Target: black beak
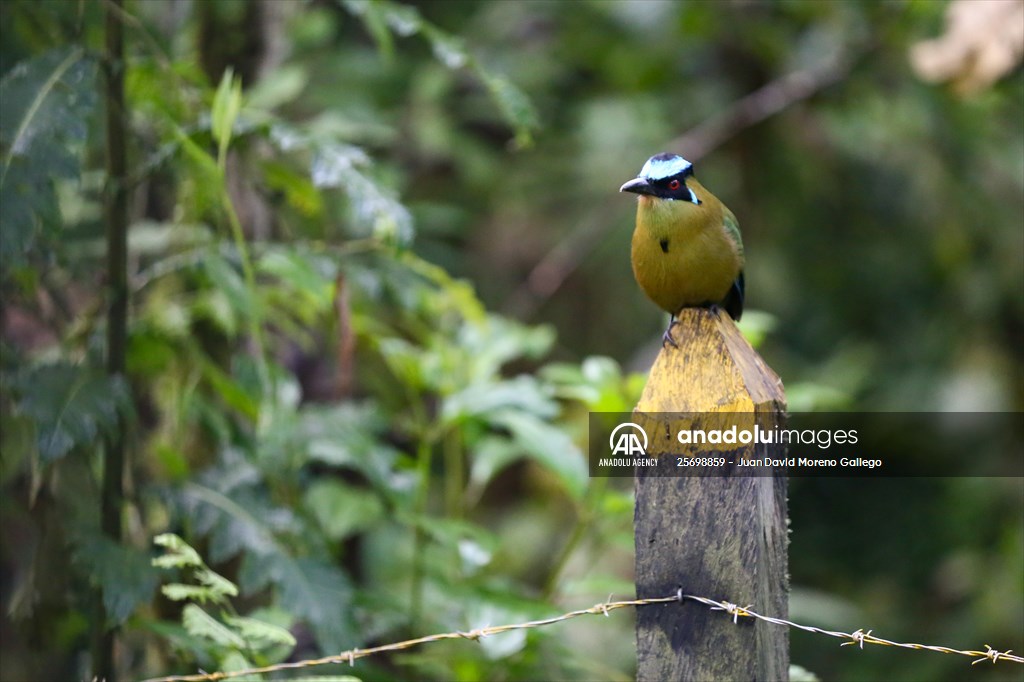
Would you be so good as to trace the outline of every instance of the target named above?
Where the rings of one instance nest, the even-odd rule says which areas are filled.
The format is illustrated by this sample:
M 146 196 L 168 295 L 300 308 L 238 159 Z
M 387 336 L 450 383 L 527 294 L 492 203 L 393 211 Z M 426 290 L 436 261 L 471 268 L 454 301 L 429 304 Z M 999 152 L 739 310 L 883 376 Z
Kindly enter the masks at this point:
M 648 195 L 653 194 L 654 188 L 644 177 L 637 177 L 623 184 L 620 188 L 619 192 L 629 192 L 641 195 Z

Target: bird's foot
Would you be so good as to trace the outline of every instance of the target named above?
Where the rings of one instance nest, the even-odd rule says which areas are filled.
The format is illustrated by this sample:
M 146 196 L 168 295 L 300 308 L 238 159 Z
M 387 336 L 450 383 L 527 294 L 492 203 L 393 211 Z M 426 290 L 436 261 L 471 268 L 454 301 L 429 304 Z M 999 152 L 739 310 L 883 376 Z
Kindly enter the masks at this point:
M 669 325 L 663 334 L 662 339 L 662 346 L 670 345 L 674 348 L 678 348 L 678 344 L 673 337 L 671 332 L 673 328 L 678 325 L 678 320 L 672 315 Z

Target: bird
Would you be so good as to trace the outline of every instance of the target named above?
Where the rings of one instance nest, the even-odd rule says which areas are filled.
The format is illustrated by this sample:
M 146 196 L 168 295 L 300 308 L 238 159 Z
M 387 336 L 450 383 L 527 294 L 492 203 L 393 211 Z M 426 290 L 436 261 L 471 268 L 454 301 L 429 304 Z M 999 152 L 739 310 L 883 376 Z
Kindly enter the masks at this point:
M 742 314 L 745 294 L 744 271 L 744 251 L 738 222 L 734 213 L 695 179 L 693 164 L 677 154 L 663 152 L 649 158 L 636 177 L 620 186 L 620 191 L 638 194 L 636 221 L 631 243 L 631 263 L 635 278 L 647 297 L 670 314 L 670 324 L 663 337 L 664 341 L 675 346 L 671 333 L 679 312 L 686 307 L 724 308 L 734 321 L 739 321 Z

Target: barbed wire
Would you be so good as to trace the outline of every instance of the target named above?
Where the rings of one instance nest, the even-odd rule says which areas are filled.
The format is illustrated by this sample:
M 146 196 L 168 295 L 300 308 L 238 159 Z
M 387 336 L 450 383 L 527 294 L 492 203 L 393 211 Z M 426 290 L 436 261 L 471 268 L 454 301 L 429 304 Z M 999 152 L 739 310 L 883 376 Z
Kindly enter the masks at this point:
M 828 630 L 812 626 L 803 625 L 784 619 L 761 615 L 750 610 L 750 606 L 743 607 L 727 602 L 720 602 L 702 597 L 678 594 L 677 599 L 689 599 L 711 606 L 711 610 L 721 610 L 732 616 L 735 624 L 739 617 L 750 617 L 767 622 L 799 629 L 805 631 L 850 640 L 839 646 L 857 645 L 862 650 L 865 643 L 917 650 L 926 650 L 940 653 L 964 655 L 976 659 L 972 665 L 988 660 L 994 664 L 998 659 L 1024 664 L 1024 657 L 1012 654 L 1012 650 L 999 651 L 986 644 L 986 651 L 964 650 L 941 646 L 896 642 L 872 635 L 872 629 L 865 632 L 861 629 L 848 633 Z
M 404 650 L 427 643 L 455 639 L 466 639 L 476 641 L 486 637 L 506 632 L 540 627 L 568 620 L 585 615 L 608 615 L 612 611 L 622 608 L 671 603 L 682 603 L 688 599 L 709 606 L 712 611 L 723 611 L 737 623 L 742 616 L 766 622 L 848 640 L 839 646 L 857 645 L 862 650 L 865 644 L 870 644 L 961 655 L 974 658 L 972 665 L 986 661 L 1003 661 L 1024 663 L 1024 657 L 1012 654 L 1012 650 L 999 651 L 986 644 L 986 651 L 963 650 L 942 646 L 896 642 L 872 635 L 872 629 L 865 632 L 861 629 L 848 633 L 799 624 L 785 619 L 762 615 L 750 610 L 751 605 L 742 607 L 727 601 L 719 601 L 704 597 L 684 594 L 680 588 L 674 596 L 618 601 L 607 601 L 588 608 L 571 611 L 557 616 L 520 623 L 491 626 L 431 635 L 364 649 L 353 649 L 337 654 L 325 657 L 225 672 L 202 672 L 194 674 L 168 676 L 148 679 L 143 682 L 209 682 L 292 669 L 301 669 L 330 664 L 354 664 L 356 660 L 381 653 Z

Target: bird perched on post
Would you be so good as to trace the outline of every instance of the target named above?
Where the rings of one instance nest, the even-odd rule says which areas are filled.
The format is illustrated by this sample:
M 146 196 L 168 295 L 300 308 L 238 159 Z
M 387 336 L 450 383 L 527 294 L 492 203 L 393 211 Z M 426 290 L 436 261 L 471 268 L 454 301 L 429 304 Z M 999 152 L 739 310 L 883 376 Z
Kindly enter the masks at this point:
M 738 322 L 742 313 L 744 297 L 744 253 L 738 223 L 734 214 L 696 180 L 691 163 L 680 156 L 661 152 L 647 160 L 637 177 L 622 185 L 619 191 L 639 194 L 636 222 L 631 245 L 631 261 L 635 278 L 647 296 L 672 316 L 664 340 L 675 346 L 670 334 L 677 313 L 684 307 L 722 307 Z

